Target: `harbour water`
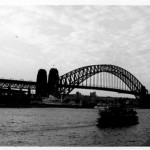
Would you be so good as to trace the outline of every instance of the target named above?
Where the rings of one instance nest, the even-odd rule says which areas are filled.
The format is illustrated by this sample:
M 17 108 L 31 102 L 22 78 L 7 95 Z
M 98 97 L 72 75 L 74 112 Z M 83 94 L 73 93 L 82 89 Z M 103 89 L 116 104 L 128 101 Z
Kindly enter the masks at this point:
M 139 118 L 139 124 L 132 126 L 128 127 L 116 128 L 111 128 L 101 129 L 96 126 L 97 122 L 97 118 L 99 117 L 97 109 L 86 109 L 64 108 L 0 108 L 0 146 L 95 146 L 139 146 L 145 142 L 150 136 L 150 109 L 138 109 L 136 110 L 138 114 Z

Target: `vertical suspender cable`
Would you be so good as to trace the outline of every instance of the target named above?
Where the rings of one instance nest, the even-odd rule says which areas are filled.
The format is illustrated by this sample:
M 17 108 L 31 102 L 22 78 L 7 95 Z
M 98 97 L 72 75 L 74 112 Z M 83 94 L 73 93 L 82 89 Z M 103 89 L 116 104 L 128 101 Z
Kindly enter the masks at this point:
M 97 75 L 97 88 L 99 84 L 99 72 Z
M 93 77 L 94 85 L 92 86 L 96 87 L 96 82 L 95 81 L 96 77 L 95 72 Z

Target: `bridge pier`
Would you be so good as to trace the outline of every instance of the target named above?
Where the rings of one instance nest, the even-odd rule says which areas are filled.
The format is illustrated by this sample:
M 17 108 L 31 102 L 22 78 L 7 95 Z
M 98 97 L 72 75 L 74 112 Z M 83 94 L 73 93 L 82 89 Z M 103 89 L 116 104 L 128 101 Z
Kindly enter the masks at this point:
M 51 68 L 49 72 L 48 83 L 48 94 L 50 95 L 54 95 L 52 96 L 58 97 L 59 95 L 59 91 L 58 93 L 59 89 L 58 91 L 59 76 L 58 70 L 55 68 Z
M 36 95 L 39 97 L 46 97 L 47 95 L 47 73 L 45 69 L 40 69 L 38 72 L 37 76 L 36 89 Z

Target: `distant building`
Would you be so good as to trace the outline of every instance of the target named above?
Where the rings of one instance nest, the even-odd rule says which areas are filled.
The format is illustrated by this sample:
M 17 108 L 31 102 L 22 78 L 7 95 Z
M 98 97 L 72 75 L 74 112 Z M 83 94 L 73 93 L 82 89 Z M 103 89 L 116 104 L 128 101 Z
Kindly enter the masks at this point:
M 90 97 L 94 99 L 96 99 L 97 95 L 96 97 L 96 92 L 90 92 Z
M 76 103 L 80 103 L 82 96 L 82 94 L 80 92 L 76 92 L 76 94 L 71 94 L 67 95 L 64 101 L 67 102 L 74 101 Z
M 91 108 L 92 108 L 98 104 L 98 103 L 102 103 L 106 104 L 107 103 L 112 103 L 115 101 L 121 102 L 119 103 L 126 102 L 128 100 L 133 101 L 131 102 L 136 103 L 135 99 L 128 98 L 114 97 L 108 97 L 110 96 L 106 97 L 98 96 L 97 97 L 96 92 L 91 92 L 90 95 L 83 95 L 79 92 L 76 92 L 76 94 L 71 94 L 67 95 L 64 101 L 65 103 L 72 104 L 79 104 L 84 107 Z

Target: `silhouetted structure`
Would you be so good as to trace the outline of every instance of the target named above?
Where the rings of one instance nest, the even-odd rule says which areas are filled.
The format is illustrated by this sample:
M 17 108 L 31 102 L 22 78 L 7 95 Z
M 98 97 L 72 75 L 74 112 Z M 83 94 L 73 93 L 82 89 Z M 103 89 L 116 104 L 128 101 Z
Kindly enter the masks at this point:
M 16 107 L 29 106 L 31 101 L 30 102 L 31 98 L 31 95 L 27 94 L 26 92 L 21 90 L 22 89 L 18 90 L 14 90 L 13 88 L 13 91 L 10 87 L 7 89 L 1 89 L 0 92 L 0 105 L 5 107 L 9 106 L 10 107 Z
M 59 80 L 60 85 L 59 86 L 63 88 L 60 88 L 60 94 L 64 97 L 69 94 L 72 90 L 76 88 L 87 89 L 104 90 L 108 91 L 112 91 L 121 93 L 134 94 L 138 101 L 141 97 L 141 89 L 143 85 L 142 84 L 135 76 L 126 70 L 120 67 L 113 65 L 105 64 L 103 65 L 94 65 L 78 68 L 67 73 L 59 77 L 60 82 Z
M 47 74 L 46 70 L 42 69 L 41 68 L 38 72 L 37 76 L 36 89 L 36 95 L 38 96 L 42 96 L 43 97 L 47 96 Z
M 76 93 L 76 98 L 75 102 L 77 103 L 81 103 L 80 102 L 81 93 L 77 92 Z
M 54 95 L 52 96 L 58 97 L 58 89 L 59 75 L 58 70 L 55 68 L 51 68 L 49 72 L 48 83 L 48 94 L 50 95 Z
M 55 68 L 53 68 L 49 71 L 48 82 L 47 84 L 47 74 L 45 70 L 41 68 L 38 72 L 37 77 L 37 82 L 29 81 L 12 80 L 6 79 L 0 79 L 0 86 L 2 94 L 3 92 L 3 88 L 8 96 L 12 90 L 19 90 L 28 91 L 29 96 L 32 90 L 36 91 L 36 95 L 40 97 L 44 97 L 50 95 L 56 96 L 56 97 L 60 96 L 64 99 L 70 92 L 76 88 L 85 89 L 103 90 L 116 92 L 130 94 L 134 95 L 141 106 L 142 105 L 147 106 L 147 104 L 149 104 L 150 95 L 148 95 L 148 91 L 147 90 L 137 78 L 132 74 L 126 70 L 120 67 L 114 65 L 106 64 L 103 65 L 94 65 L 81 67 L 71 71 L 59 77 L 58 70 Z
M 142 86 L 141 89 L 140 99 L 139 102 L 139 106 L 145 107 L 149 107 L 150 101 L 150 96 L 148 94 L 148 90 L 144 87 L 146 86 Z

